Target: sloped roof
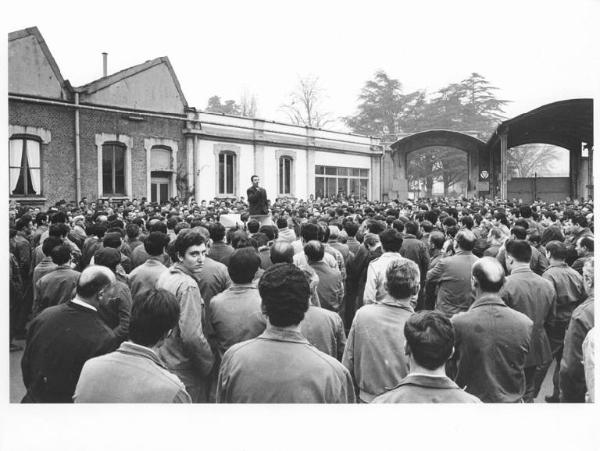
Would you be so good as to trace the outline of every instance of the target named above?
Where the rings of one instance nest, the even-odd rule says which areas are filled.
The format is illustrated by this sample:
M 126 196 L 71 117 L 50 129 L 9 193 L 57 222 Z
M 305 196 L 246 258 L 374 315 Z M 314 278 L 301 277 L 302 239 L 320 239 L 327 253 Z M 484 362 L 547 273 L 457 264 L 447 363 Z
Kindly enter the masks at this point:
M 79 87 L 74 88 L 76 92 L 88 94 L 91 94 L 123 80 L 150 69 L 158 65 L 162 64 L 166 65 L 172 78 L 179 95 L 185 107 L 189 106 L 181 89 L 179 81 L 167 56 L 153 59 L 145 62 L 122 70 L 113 74 L 101 78 Z
M 493 152 L 500 148 L 500 133 L 507 132 L 507 148 L 515 147 L 523 144 L 542 143 L 556 145 L 571 150 L 579 150 L 582 142 L 593 143 L 593 100 L 588 98 L 582 98 L 559 101 L 547 104 L 501 123 L 488 141 L 487 145 Z
M 461 149 L 466 151 L 473 150 L 478 150 L 485 147 L 484 142 L 468 134 L 449 130 L 428 130 L 421 132 L 415 133 L 402 138 L 390 145 L 393 151 L 403 150 L 404 152 L 408 153 L 424 147 L 435 146 L 446 146 Z
M 12 32 L 9 33 L 8 40 L 10 42 L 30 36 L 34 36 L 38 42 L 43 53 L 52 69 L 53 72 L 60 83 L 61 87 L 65 88 L 65 81 L 54 58 L 40 32 L 36 26 Z

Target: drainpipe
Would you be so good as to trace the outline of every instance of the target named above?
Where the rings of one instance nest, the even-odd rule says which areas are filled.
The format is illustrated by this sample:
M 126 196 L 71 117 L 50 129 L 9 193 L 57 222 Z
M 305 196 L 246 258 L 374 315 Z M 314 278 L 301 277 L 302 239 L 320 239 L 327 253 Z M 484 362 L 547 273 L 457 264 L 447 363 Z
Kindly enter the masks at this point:
M 79 203 L 82 197 L 81 194 L 81 174 L 80 151 L 80 137 L 79 106 L 79 93 L 75 92 L 75 148 L 76 170 L 76 195 L 77 203 Z

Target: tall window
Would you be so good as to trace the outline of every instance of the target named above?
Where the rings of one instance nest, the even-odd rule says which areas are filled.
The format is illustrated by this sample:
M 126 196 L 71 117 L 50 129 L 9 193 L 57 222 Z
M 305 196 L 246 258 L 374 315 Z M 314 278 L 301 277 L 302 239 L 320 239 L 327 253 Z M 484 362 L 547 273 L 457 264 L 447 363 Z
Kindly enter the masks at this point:
M 40 142 L 30 138 L 25 137 L 21 138 L 14 138 L 9 141 L 9 172 L 10 194 L 15 195 L 36 196 L 41 194 L 41 189 L 40 182 L 41 178 L 40 161 Z
M 125 147 L 119 143 L 107 143 L 102 146 L 102 165 L 103 187 L 103 194 L 106 196 L 125 196 Z
M 234 184 L 234 176 L 235 172 L 236 156 L 234 153 L 226 152 L 219 152 L 219 168 L 218 191 L 218 195 L 235 195 Z
M 292 195 L 291 182 L 292 172 L 293 158 L 284 156 L 279 158 L 279 194 L 284 195 Z
M 356 198 L 366 198 L 368 194 L 369 169 L 341 167 L 315 166 L 315 195 L 318 197 L 354 196 Z

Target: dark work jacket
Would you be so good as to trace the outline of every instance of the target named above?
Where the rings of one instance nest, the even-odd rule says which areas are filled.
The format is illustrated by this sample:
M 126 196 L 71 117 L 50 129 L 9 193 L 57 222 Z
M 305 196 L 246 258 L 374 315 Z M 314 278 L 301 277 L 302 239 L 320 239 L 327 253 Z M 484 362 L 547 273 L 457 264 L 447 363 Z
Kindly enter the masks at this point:
M 402 256 L 413 261 L 418 265 L 420 272 L 420 281 L 423 285 L 429 268 L 429 261 L 430 259 L 427 247 L 421 240 L 417 239 L 415 235 L 407 234 L 404 238 L 400 252 Z
M 253 186 L 247 189 L 247 195 L 249 206 L 249 211 L 248 209 L 250 215 L 264 215 L 268 214 L 268 205 L 267 194 L 265 189 L 260 187 L 257 188 Z
M 455 328 L 455 342 L 457 367 L 456 384 L 485 402 L 519 402 L 525 393 L 525 364 L 530 345 L 533 323 L 527 316 L 510 308 L 496 294 L 479 297 L 471 306 L 468 311 L 454 316 L 451 320 Z
M 95 311 L 70 301 L 64 304 L 47 308 L 34 319 L 29 327 L 26 346 L 21 363 L 24 384 L 28 391 L 27 396 L 28 400 L 34 402 L 67 403 L 73 402 L 72 398 L 83 365 L 89 359 L 115 350 L 117 346 L 114 334 Z
M 501 297 L 508 306 L 524 314 L 534 322 L 530 349 L 526 361 L 525 367 L 537 366 L 551 361 L 552 357 L 550 343 L 544 326 L 552 322 L 552 316 L 555 310 L 556 294 L 554 287 L 549 281 L 534 273 L 530 268 L 525 266 L 513 269 L 510 276 L 506 278 L 506 281 L 500 293 Z

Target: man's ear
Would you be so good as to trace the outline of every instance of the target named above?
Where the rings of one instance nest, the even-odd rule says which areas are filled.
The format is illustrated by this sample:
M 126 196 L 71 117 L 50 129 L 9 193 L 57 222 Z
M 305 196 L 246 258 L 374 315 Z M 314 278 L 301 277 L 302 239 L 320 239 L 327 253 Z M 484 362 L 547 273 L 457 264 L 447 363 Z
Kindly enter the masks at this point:
M 404 346 L 404 353 L 406 356 L 410 356 L 412 354 L 409 344 L 408 346 L 408 342 L 405 341 Z
M 455 347 L 453 346 L 450 354 L 448 358 L 449 361 L 454 355 L 455 353 Z

